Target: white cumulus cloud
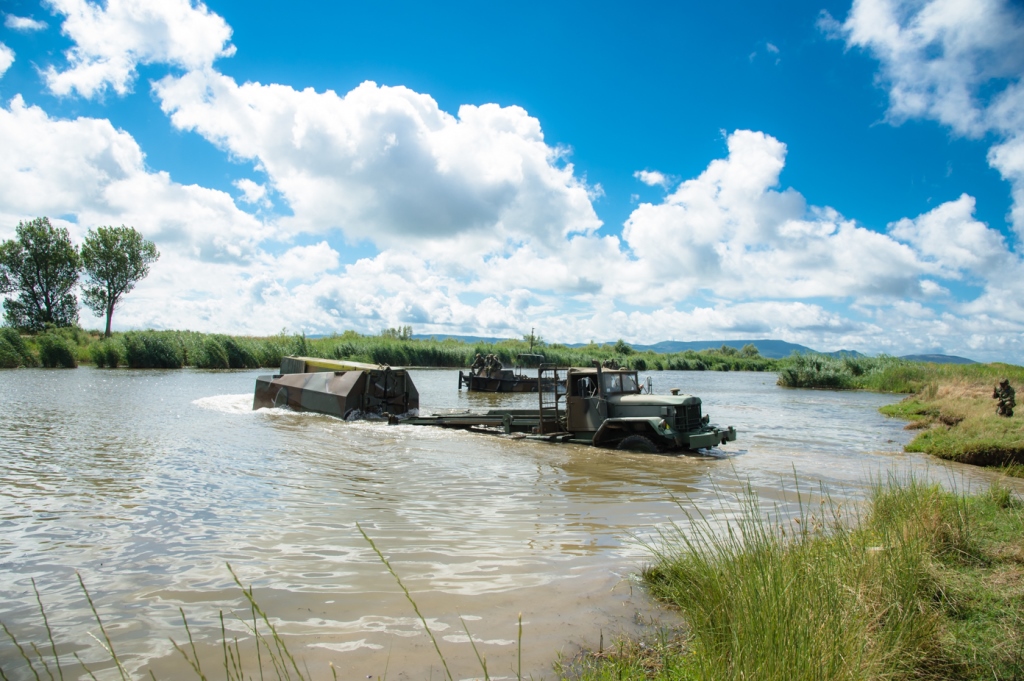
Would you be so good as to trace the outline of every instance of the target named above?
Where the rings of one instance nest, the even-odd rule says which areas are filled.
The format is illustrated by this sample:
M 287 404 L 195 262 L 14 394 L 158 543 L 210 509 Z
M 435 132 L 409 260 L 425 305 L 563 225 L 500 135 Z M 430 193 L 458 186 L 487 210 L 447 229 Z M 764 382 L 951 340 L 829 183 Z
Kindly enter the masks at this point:
M 880 61 L 880 82 L 889 92 L 889 117 L 894 123 L 913 118 L 924 118 L 938 121 L 960 134 L 978 138 L 993 132 L 1000 139 L 989 152 L 989 163 L 1012 183 L 1014 202 L 1011 219 L 1019 235 L 1024 235 L 1024 85 L 1020 82 L 1024 69 L 1024 9 L 1018 4 L 1002 0 L 856 0 L 842 25 L 824 14 L 818 25 L 831 36 L 844 36 L 848 46 L 863 48 Z
M 432 98 L 403 87 L 388 87 L 366 82 L 341 97 L 332 91 L 295 90 L 284 85 L 238 84 L 229 77 L 207 70 L 164 79 L 155 85 L 156 94 L 176 127 L 197 132 L 238 158 L 253 160 L 268 176 L 270 185 L 287 201 L 294 215 L 281 223 L 297 232 L 321 233 L 338 228 L 351 240 L 368 240 L 382 247 L 394 245 L 433 251 L 483 254 L 502 248 L 507 241 L 529 239 L 552 248 L 572 233 L 590 233 L 601 225 L 591 204 L 591 189 L 575 175 L 562 150 L 546 143 L 538 121 L 518 106 L 462 105 L 456 117 L 440 109 Z
M 634 177 L 643 183 L 649 186 L 656 186 L 667 187 L 670 182 L 668 177 L 664 174 L 658 171 L 641 170 L 634 172 Z
M 241 199 L 243 201 L 250 204 L 265 204 L 267 201 L 266 197 L 267 193 L 266 186 L 255 182 L 247 178 L 243 178 L 232 183 L 243 193 Z
M 92 97 L 109 87 L 122 96 L 131 89 L 138 64 L 162 63 L 188 70 L 200 69 L 211 65 L 215 59 L 233 54 L 236 48 L 229 44 L 231 29 L 221 17 L 209 11 L 203 3 L 190 0 L 162 0 L 156 3 L 145 0 L 109 0 L 103 5 L 85 0 L 47 0 L 54 11 L 65 16 L 61 31 L 76 43 L 66 54 L 68 67 L 61 70 L 51 65 L 44 73 L 51 92 L 67 96 L 74 91 L 85 97 Z
M 29 32 L 42 30 L 46 28 L 47 24 L 43 21 L 35 20 L 30 17 L 20 17 L 9 13 L 5 18 L 4 23 L 5 27 L 16 31 Z
M 14 51 L 3 43 L 0 41 L 0 76 L 1 78 L 15 61 L 15 55 Z
M 795 190 L 778 188 L 778 179 L 785 162 L 786 145 L 760 132 L 736 131 L 728 137 L 729 157 L 713 161 L 699 177 L 684 182 L 660 204 L 641 204 L 628 218 L 622 237 L 639 262 L 638 275 L 645 279 L 632 295 L 641 297 L 651 287 L 673 296 L 688 296 L 702 290 L 731 299 L 772 298 L 847 297 L 881 294 L 897 296 L 919 292 L 918 275 L 930 270 L 907 245 L 859 226 L 830 209 L 808 209 L 804 198 Z
M 974 218 L 975 199 L 965 194 L 955 201 L 945 203 L 925 214 L 913 219 L 905 218 L 889 226 L 889 232 L 893 237 L 913 245 L 920 255 L 938 264 L 949 278 L 958 279 L 963 270 L 981 278 L 1005 270 L 1014 260 L 1007 248 L 1004 237 L 999 232 L 988 227 Z

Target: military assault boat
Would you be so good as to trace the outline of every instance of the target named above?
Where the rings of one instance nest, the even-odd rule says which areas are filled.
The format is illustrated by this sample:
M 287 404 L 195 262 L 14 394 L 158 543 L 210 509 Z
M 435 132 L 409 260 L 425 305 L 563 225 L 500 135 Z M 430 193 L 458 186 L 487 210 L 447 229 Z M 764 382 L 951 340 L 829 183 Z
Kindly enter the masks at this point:
M 406 369 L 354 362 L 302 357 L 284 357 L 280 373 L 257 377 L 254 394 L 253 409 L 272 407 L 287 407 L 297 411 L 309 411 L 331 415 L 346 419 L 368 415 L 402 415 L 416 412 L 419 407 L 419 395 Z
M 516 364 L 513 369 L 506 369 L 502 366 L 489 369 L 485 366 L 478 367 L 474 365 L 468 372 L 459 371 L 459 389 L 465 388 L 471 392 L 494 392 L 503 393 L 510 392 L 521 393 L 538 391 L 538 383 L 535 369 L 545 360 L 543 355 L 523 353 L 516 356 Z M 534 375 L 528 375 L 528 366 L 532 366 Z

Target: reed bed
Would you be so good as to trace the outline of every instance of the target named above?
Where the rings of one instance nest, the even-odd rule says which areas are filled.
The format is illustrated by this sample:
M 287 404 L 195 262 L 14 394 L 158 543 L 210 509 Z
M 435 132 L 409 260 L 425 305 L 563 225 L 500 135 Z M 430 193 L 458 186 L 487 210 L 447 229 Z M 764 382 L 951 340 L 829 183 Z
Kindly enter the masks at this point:
M 879 392 L 912 393 L 920 389 L 935 372 L 936 367 L 949 365 L 937 365 L 911 361 L 885 355 L 876 357 L 844 356 L 837 357 L 813 354 L 794 355 L 785 360 L 779 369 L 778 384 L 783 387 L 846 390 L 860 389 Z
M 37 336 L 23 336 L 6 327 L 0 337 L 0 368 L 39 366 L 54 354 L 45 348 L 57 345 L 67 349 L 63 357 L 74 356 L 74 363 L 50 361 L 46 366 L 75 366 L 79 363 L 90 363 L 102 368 L 179 368 L 187 366 L 205 369 L 245 369 L 280 366 L 281 358 L 288 355 L 311 356 L 396 366 L 463 368 L 471 365 L 476 354 L 494 354 L 507 366 L 517 366 L 521 354 L 537 354 L 542 358 L 523 359 L 524 366 L 530 368 L 541 362 L 567 366 L 588 366 L 595 361 L 613 360 L 621 366 L 644 370 L 775 371 L 781 361 L 761 357 L 755 350 L 743 352 L 724 346 L 718 349 L 670 354 L 635 351 L 626 343 L 594 344 L 578 348 L 542 343 L 533 347 L 526 341 L 510 340 L 493 343 L 467 343 L 456 340 L 414 339 L 385 334 L 370 337 L 349 331 L 343 334 L 314 338 L 284 334 L 266 337 L 235 336 L 184 331 L 136 331 L 113 334 L 111 338 L 102 338 L 98 332 L 87 332 L 80 329 L 53 329 Z

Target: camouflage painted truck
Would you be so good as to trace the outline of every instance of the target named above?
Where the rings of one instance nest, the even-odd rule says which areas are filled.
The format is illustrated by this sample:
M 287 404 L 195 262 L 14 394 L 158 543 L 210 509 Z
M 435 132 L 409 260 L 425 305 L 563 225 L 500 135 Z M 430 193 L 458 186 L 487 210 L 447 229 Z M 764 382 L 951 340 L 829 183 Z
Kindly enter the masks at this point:
M 607 448 L 651 452 L 675 452 L 709 448 L 736 440 L 736 429 L 731 426 L 723 428 L 711 424 L 708 416 L 702 414 L 702 403 L 699 397 L 681 394 L 674 388 L 669 395 L 651 395 L 651 383 L 640 384 L 636 370 L 592 368 L 560 368 L 543 364 L 538 371 L 538 409 L 494 409 L 483 413 L 461 412 L 407 418 L 401 422 L 407 424 L 522 434 L 526 437 L 556 442 L 569 442 Z
M 652 395 L 650 379 L 646 384 L 639 383 L 637 371 L 628 369 L 565 368 L 543 365 L 537 370 L 538 406 L 534 409 L 494 409 L 484 412 L 450 412 L 418 417 L 419 396 L 407 369 L 304 357 L 283 358 L 280 374 L 257 377 L 253 408 L 284 407 L 299 411 L 311 411 L 346 418 L 376 414 L 387 418 L 389 423 L 464 429 L 479 432 L 517 434 L 533 439 L 656 453 L 705 449 L 736 440 L 736 428 L 711 425 L 699 397 L 681 394 L 674 388 L 669 395 Z

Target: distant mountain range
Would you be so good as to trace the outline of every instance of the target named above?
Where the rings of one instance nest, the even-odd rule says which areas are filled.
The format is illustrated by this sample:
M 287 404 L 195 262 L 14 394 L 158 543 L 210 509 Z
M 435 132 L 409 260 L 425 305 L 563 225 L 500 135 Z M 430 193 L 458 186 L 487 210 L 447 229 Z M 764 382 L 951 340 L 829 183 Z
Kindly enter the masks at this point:
M 973 364 L 978 362 L 973 360 L 957 356 L 953 356 L 938 354 L 923 354 L 919 355 L 910 355 L 904 356 L 901 358 L 913 361 L 926 362 L 931 362 L 941 364 Z
M 828 352 L 821 352 L 802 345 L 779 340 L 761 339 L 742 340 L 688 341 L 663 341 L 650 345 L 630 344 L 637 352 L 650 350 L 659 353 L 676 353 L 690 350 L 697 351 L 722 347 L 723 345 L 738 349 L 749 344 L 756 346 L 761 356 L 774 359 L 781 359 L 795 353 L 814 353 L 837 357 L 841 356 L 864 357 L 862 353 L 852 350 L 839 350 Z M 903 359 L 914 361 L 955 364 L 971 364 L 976 362 L 967 358 L 938 354 L 903 355 Z M 414 334 L 413 339 L 423 339 L 436 338 L 437 340 L 452 339 L 470 343 L 494 343 L 509 339 L 473 336 Z M 565 344 L 573 348 L 584 347 L 585 343 Z

